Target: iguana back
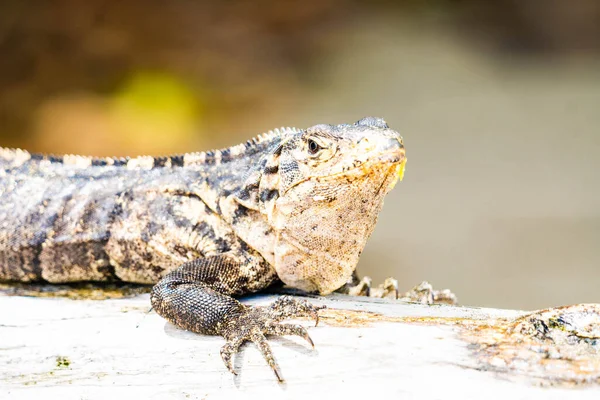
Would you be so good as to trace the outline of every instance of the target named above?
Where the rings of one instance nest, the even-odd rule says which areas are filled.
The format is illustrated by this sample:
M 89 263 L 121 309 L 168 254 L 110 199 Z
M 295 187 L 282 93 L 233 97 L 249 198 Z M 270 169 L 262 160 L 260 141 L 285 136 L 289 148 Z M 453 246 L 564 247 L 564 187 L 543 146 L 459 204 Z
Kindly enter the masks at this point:
M 218 216 L 217 199 L 239 188 L 248 172 L 259 163 L 267 149 L 280 141 L 282 135 L 289 134 L 292 129 L 280 129 L 236 146 L 221 150 L 164 157 L 96 158 L 70 155 L 60 156 L 33 154 L 17 149 L 0 149 L 0 281 L 45 281 L 56 282 L 120 280 L 141 283 L 156 283 L 160 277 L 183 262 L 226 250 L 231 246 L 232 233 Z

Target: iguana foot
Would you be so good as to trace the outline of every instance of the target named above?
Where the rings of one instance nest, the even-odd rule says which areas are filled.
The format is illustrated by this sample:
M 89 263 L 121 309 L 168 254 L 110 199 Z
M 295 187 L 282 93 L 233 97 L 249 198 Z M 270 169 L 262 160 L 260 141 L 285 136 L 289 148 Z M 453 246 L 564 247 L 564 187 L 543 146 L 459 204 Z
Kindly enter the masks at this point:
M 456 295 L 448 289 L 440 290 L 434 290 L 431 284 L 425 281 L 416 286 L 408 292 L 407 292 L 400 298 L 403 300 L 425 304 L 445 304 L 454 305 L 458 304 Z
M 227 342 L 221 349 L 221 356 L 226 366 L 233 374 L 237 374 L 234 369 L 232 360 L 233 354 L 237 353 L 244 342 L 250 341 L 256 344 L 268 364 L 272 369 L 279 381 L 283 381 L 278 369 L 272 352 L 265 335 L 294 335 L 302 337 L 314 348 L 314 344 L 307 331 L 303 326 L 295 324 L 280 324 L 279 322 L 285 319 L 300 317 L 311 317 L 315 319 L 315 327 L 319 322 L 318 311 L 326 306 L 315 306 L 305 300 L 297 300 L 287 296 L 283 296 L 269 306 L 263 307 L 245 307 L 241 313 L 231 316 L 224 324 L 221 333 Z
M 397 299 L 399 294 L 398 289 L 398 280 L 391 278 L 387 278 L 381 286 L 374 288 L 372 286 L 372 281 L 370 277 L 364 276 L 355 286 L 349 286 L 347 290 L 347 294 L 354 296 L 362 296 L 380 298 L 384 298 L 389 297 Z
M 431 284 L 425 281 L 416 286 L 404 294 L 400 294 L 398 288 L 398 281 L 393 278 L 387 278 L 384 283 L 376 287 L 372 287 L 372 281 L 370 277 L 365 276 L 355 284 L 349 283 L 341 292 L 354 296 L 362 296 L 378 298 L 390 298 L 419 303 L 424 304 L 457 304 L 457 296 L 448 289 L 440 290 L 434 290 Z
M 359 281 L 355 283 L 351 282 L 347 283 L 344 287 L 340 289 L 341 292 L 347 294 L 351 296 L 364 296 L 369 297 L 371 291 L 372 281 L 370 277 L 366 276 Z
M 381 284 L 376 288 L 371 289 L 370 297 L 383 298 L 391 298 L 398 299 L 399 297 L 398 281 L 395 279 L 390 277 L 385 280 L 383 284 Z

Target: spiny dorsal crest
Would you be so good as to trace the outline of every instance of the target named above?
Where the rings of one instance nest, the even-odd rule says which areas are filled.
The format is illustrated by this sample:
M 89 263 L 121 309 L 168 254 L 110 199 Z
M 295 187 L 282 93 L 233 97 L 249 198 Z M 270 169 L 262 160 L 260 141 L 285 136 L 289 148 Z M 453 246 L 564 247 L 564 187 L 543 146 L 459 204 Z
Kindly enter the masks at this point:
M 228 148 L 206 151 L 155 157 L 151 156 L 125 157 L 96 157 L 68 154 L 59 156 L 51 154 L 30 153 L 24 150 L 18 149 L 0 148 L 0 158 L 10 162 L 15 168 L 28 161 L 47 162 L 53 164 L 62 164 L 77 168 L 84 168 L 96 166 L 115 166 L 136 169 L 148 169 L 164 167 L 178 167 L 198 165 L 219 165 L 239 158 L 253 155 L 259 152 L 272 141 L 283 136 L 300 132 L 297 128 L 282 127 L 282 128 L 272 130 L 257 136 L 243 143 Z

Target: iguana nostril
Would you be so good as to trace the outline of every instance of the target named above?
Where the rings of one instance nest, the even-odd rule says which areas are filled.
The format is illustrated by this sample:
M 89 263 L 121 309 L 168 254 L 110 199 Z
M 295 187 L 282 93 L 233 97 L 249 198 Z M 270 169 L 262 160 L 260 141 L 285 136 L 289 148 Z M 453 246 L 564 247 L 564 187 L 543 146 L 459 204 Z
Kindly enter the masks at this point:
M 364 137 L 365 138 L 360 139 L 358 143 L 359 148 L 363 151 L 370 151 L 374 149 L 375 147 L 372 143 L 368 138 Z

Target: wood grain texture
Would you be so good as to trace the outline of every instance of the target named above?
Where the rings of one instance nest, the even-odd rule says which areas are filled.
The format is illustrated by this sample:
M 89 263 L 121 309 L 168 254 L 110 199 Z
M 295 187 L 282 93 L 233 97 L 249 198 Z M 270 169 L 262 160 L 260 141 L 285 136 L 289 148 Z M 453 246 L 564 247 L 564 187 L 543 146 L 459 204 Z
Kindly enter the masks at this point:
M 363 398 L 394 397 L 404 399 L 470 399 L 491 398 L 532 399 L 600 399 L 600 388 L 597 384 L 545 386 L 530 380 L 484 369 L 474 355 L 473 347 L 457 327 L 465 321 L 476 324 L 482 321 L 491 324 L 520 317 L 524 312 L 447 306 L 423 306 L 383 300 L 355 298 L 339 295 L 312 299 L 313 303 L 327 305 L 318 327 L 308 327 L 315 344 L 314 350 L 297 337 L 271 338 L 270 343 L 286 382 L 280 385 L 253 344 L 246 345 L 235 361 L 237 377 L 227 371 L 218 352 L 224 342 L 223 338 L 199 335 L 177 329 L 153 312 L 147 314 L 149 303 L 148 294 L 132 298 L 96 301 L 14 296 L 0 296 L 0 399 L 81 399 L 130 398 L 162 399 L 177 398 L 206 399 L 217 398 L 248 399 L 288 398 L 297 399 L 324 398 Z M 252 304 L 266 304 L 276 299 L 276 295 L 260 295 L 247 299 Z M 313 323 L 300 321 L 308 326 Z

